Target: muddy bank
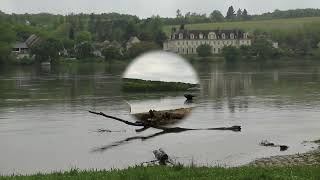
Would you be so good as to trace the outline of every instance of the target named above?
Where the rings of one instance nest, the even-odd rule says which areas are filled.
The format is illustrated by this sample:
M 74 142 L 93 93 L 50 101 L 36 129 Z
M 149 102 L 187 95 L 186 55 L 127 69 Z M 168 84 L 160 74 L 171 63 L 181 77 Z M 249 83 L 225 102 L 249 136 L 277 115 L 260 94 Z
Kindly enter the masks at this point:
M 292 155 L 274 156 L 271 157 L 258 159 L 248 164 L 250 166 L 258 166 L 262 167 L 273 166 L 287 166 L 306 165 L 320 165 L 320 147 L 319 147 L 315 150 L 313 150 L 306 153 L 300 153 Z M 319 141 L 316 141 L 314 142 L 319 144 Z

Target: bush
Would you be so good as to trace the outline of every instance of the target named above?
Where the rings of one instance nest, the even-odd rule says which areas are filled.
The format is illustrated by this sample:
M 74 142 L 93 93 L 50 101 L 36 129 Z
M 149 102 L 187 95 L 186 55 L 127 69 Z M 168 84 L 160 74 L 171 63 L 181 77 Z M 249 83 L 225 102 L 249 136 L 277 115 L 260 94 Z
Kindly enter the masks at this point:
M 10 55 L 11 51 L 10 45 L 9 44 L 4 42 L 0 42 L 0 64 L 6 62 L 8 59 Z
M 35 63 L 35 59 L 34 58 L 25 56 L 26 57 L 24 57 L 20 59 L 16 60 L 17 64 L 24 65 L 31 65 Z
M 120 59 L 121 57 L 120 50 L 118 48 L 112 47 L 107 47 L 109 48 L 105 48 L 102 52 L 102 54 L 105 58 L 105 60 L 109 60 Z
M 222 53 L 227 62 L 234 61 L 236 61 L 240 59 L 241 57 L 241 53 L 240 49 L 239 49 L 235 47 L 229 46 L 224 48 L 223 47 L 223 51 Z
M 211 49 L 213 48 L 209 45 L 205 44 L 204 45 L 200 45 L 197 49 L 197 52 L 200 57 L 207 57 L 212 55 Z
M 81 59 L 81 58 L 85 58 L 92 57 L 93 55 L 93 48 L 91 44 L 92 43 L 86 42 L 84 42 L 80 44 L 76 47 L 76 56 Z

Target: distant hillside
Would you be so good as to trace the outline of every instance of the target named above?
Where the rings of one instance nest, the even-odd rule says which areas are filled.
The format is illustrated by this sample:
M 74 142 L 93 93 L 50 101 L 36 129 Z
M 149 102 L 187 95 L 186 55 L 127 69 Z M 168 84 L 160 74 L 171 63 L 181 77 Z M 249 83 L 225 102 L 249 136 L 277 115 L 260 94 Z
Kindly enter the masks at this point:
M 234 28 L 242 29 L 248 31 L 261 30 L 265 31 L 272 30 L 289 30 L 298 29 L 304 26 L 304 25 L 313 24 L 319 24 L 320 26 L 320 17 L 307 17 L 305 18 L 300 18 L 284 19 L 262 20 L 242 21 L 230 22 L 212 23 L 192 24 L 188 24 L 187 23 L 186 28 L 191 29 L 199 29 L 204 30 L 221 28 L 219 29 L 236 29 Z M 166 26 L 165 25 L 164 30 L 167 35 L 170 35 L 172 26 Z M 175 27 L 179 27 L 177 24 Z

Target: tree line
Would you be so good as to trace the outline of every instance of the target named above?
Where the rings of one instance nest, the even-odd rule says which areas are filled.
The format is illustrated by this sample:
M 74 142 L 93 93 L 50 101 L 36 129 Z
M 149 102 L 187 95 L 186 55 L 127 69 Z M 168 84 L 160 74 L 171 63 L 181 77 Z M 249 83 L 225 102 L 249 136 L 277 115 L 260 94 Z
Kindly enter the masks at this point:
M 118 55 L 124 58 L 134 55 L 141 51 L 151 49 L 160 48 L 167 37 L 163 30 L 163 21 L 158 15 L 147 19 L 140 19 L 135 16 L 115 13 L 91 14 L 83 14 L 55 15 L 43 13 L 39 14 L 7 14 L 0 12 L 0 63 L 10 59 L 11 47 L 14 42 L 24 42 L 30 35 L 35 34 L 43 39 L 38 46 L 32 48 L 31 52 L 37 55 L 37 59 L 55 59 L 59 57 L 59 52 L 65 49 L 69 50 L 69 54 L 73 55 L 80 58 L 91 56 L 93 51 L 94 43 L 110 42 L 117 45 L 112 49 L 104 50 L 105 53 L 112 52 L 116 49 L 124 48 Z M 125 45 L 129 38 L 136 36 L 142 41 L 142 45 L 138 45 L 134 46 L 132 52 L 126 52 Z M 105 54 L 109 57 L 114 55 Z M 120 47 L 117 46 L 119 43 Z
M 207 23 L 221 22 L 230 21 L 237 21 L 260 20 L 266 20 L 275 19 L 290 18 L 313 17 L 320 17 L 320 9 L 314 9 L 310 8 L 306 9 L 284 10 L 280 10 L 276 9 L 275 11 L 261 14 L 262 15 L 257 15 L 251 14 L 246 8 L 242 9 L 240 8 L 236 9 L 234 6 L 230 6 L 225 14 L 218 10 L 214 10 L 208 14 L 204 13 L 188 12 L 184 14 L 182 12 L 179 8 L 176 12 L 176 17 L 172 18 L 162 18 L 167 26 L 168 25 L 186 24 Z

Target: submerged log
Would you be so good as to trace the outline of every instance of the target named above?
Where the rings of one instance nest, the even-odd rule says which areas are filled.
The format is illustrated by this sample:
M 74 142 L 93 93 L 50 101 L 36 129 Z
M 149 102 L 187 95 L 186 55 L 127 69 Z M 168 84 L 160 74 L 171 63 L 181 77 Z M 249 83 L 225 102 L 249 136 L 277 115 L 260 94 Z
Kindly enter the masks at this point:
M 171 124 L 183 119 L 188 116 L 191 112 L 192 108 L 181 108 L 179 109 L 171 110 L 167 110 L 159 111 L 151 110 L 148 112 L 142 113 L 138 113 L 132 115 L 139 121 L 151 124 L 160 125 L 166 125 Z

